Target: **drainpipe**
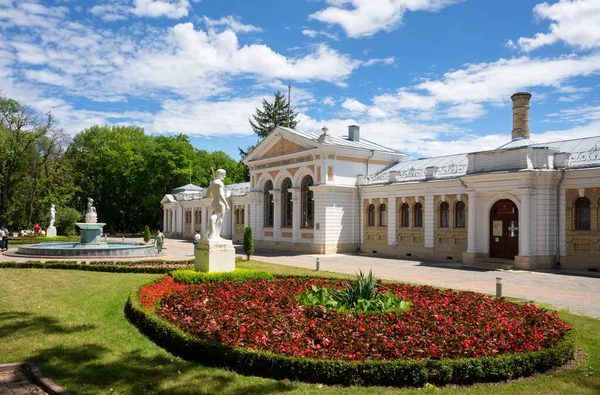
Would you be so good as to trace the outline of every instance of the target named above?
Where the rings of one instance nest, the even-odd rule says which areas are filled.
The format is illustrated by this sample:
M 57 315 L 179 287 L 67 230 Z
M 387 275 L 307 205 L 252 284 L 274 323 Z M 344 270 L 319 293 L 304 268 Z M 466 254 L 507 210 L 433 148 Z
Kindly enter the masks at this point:
M 555 266 L 558 270 L 561 267 L 560 262 L 560 203 L 560 188 L 563 181 L 565 177 L 565 168 L 560 169 L 561 175 L 556 188 L 556 228 L 555 226 L 556 232 L 556 249 Z
M 356 253 L 357 252 L 361 252 L 361 235 L 363 231 L 362 218 L 362 200 L 361 189 L 361 185 L 359 182 L 357 186 L 358 203 L 357 208 L 358 206 L 358 218 L 359 228 Z
M 371 155 L 367 158 L 366 167 L 366 175 L 368 178 L 369 172 L 369 160 L 374 156 L 375 152 L 374 150 L 371 150 Z

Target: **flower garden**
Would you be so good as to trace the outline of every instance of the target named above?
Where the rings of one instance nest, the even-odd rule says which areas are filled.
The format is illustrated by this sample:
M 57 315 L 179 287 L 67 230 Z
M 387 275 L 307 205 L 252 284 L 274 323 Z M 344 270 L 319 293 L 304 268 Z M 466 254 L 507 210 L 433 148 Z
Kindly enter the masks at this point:
M 345 311 L 306 302 L 310 289 L 337 292 L 346 285 L 339 280 L 307 277 L 272 277 L 266 272 L 251 272 L 229 276 L 183 275 L 176 272 L 144 287 L 129 299 L 126 311 L 131 321 L 153 340 L 176 355 L 208 364 L 227 367 L 246 374 L 332 384 L 391 385 L 395 386 L 499 381 L 532 374 L 558 366 L 574 357 L 574 345 L 566 337 L 570 329 L 555 313 L 550 314 L 532 304 L 521 305 L 481 294 L 394 283 L 377 285 L 377 294 L 409 302 L 410 308 L 397 312 L 374 313 Z

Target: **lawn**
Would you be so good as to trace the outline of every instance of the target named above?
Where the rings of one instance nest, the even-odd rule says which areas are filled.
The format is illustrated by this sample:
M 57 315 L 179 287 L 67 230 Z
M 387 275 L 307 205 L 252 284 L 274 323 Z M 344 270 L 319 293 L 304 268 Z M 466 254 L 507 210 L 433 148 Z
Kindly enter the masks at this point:
M 134 394 L 149 393 L 189 394 L 288 393 L 387 393 L 392 390 L 384 388 L 330 387 L 244 376 L 221 369 L 209 368 L 174 357 L 145 338 L 124 318 L 123 307 L 128 294 L 157 275 L 30 269 L 0 269 L 0 363 L 16 362 L 32 359 L 38 362 L 43 373 L 69 391 L 82 394 L 116 393 Z M 562 311 L 561 317 L 574 328 L 574 334 L 585 355 L 585 360 L 573 368 L 551 375 L 542 375 L 502 385 L 480 385 L 471 387 L 439 388 L 439 393 L 506 393 L 533 393 L 596 394 L 600 388 L 600 320 L 577 316 Z M 282 274 L 314 275 L 313 271 L 250 261 L 238 263 L 240 267 L 266 270 Z M 320 271 L 318 274 L 333 277 L 349 277 Z M 406 393 L 422 393 L 424 389 L 412 389 Z

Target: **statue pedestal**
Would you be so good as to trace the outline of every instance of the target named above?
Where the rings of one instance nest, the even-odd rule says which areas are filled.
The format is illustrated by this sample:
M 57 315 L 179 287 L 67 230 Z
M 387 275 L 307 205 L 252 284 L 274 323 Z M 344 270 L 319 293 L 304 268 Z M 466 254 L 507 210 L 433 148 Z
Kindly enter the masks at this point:
M 80 237 L 80 244 L 97 244 L 101 243 L 102 228 L 106 223 L 76 223 L 77 227 L 81 230 Z
M 196 246 L 195 257 L 195 270 L 203 272 L 232 272 L 235 268 L 235 250 L 232 241 L 223 239 L 224 240 L 200 240 Z
M 49 237 L 56 237 L 57 235 L 57 231 L 55 227 L 53 225 L 52 227 L 48 227 L 46 231 L 46 236 Z

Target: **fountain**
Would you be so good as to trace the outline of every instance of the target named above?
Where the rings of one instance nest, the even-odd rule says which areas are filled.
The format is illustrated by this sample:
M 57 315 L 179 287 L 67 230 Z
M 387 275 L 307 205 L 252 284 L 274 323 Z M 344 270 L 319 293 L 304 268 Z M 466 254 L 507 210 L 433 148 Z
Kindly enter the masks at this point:
M 15 256 L 48 257 L 77 258 L 100 257 L 149 257 L 157 255 L 152 244 L 140 243 L 113 243 L 101 241 L 102 229 L 105 223 L 98 223 L 96 210 L 93 204 L 93 199 L 89 198 L 85 218 L 85 222 L 76 224 L 80 231 L 80 243 L 44 243 L 19 246 L 16 252 L 8 252 L 4 255 Z M 51 213 L 51 228 L 53 228 L 54 217 L 54 213 Z

